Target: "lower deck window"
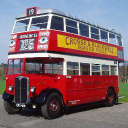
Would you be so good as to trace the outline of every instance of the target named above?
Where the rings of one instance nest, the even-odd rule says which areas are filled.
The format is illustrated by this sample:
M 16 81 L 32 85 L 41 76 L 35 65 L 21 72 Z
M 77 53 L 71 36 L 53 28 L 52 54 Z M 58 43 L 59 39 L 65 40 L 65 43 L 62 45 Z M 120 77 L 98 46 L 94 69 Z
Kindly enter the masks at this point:
M 67 62 L 67 75 L 79 75 L 79 67 L 77 62 Z
M 117 75 L 117 67 L 115 66 L 111 66 L 111 75 Z
M 109 75 L 109 65 L 102 65 L 102 75 Z
M 92 67 L 92 75 L 100 75 L 100 65 L 97 64 L 93 64 Z
M 90 64 L 85 63 L 81 63 L 80 66 L 80 74 L 83 75 L 90 75 Z
M 44 66 L 44 71 L 45 73 L 54 74 L 63 74 L 63 63 L 61 62 L 56 63 L 58 62 L 54 63 L 45 63 Z

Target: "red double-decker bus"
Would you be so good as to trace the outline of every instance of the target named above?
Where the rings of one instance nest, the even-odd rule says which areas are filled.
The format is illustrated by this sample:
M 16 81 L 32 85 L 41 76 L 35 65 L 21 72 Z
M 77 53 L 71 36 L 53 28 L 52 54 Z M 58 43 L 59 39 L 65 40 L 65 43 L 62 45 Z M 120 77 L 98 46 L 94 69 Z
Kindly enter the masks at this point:
M 28 8 L 25 14 L 20 15 L 16 20 L 13 28 L 9 50 L 8 57 L 8 64 L 6 78 L 6 90 L 3 95 L 4 103 L 5 110 L 10 114 L 15 114 L 19 112 L 24 108 L 41 108 L 41 111 L 44 116 L 45 117 L 50 119 L 57 118 L 64 109 L 73 106 L 89 103 L 101 101 L 105 102 L 107 106 L 111 106 L 118 101 L 118 93 L 119 89 L 118 84 L 118 66 L 120 62 L 124 61 L 123 44 L 121 34 L 116 32 L 115 30 L 111 30 L 91 23 L 68 14 L 57 10 L 51 9 L 40 9 L 36 7 L 32 8 Z

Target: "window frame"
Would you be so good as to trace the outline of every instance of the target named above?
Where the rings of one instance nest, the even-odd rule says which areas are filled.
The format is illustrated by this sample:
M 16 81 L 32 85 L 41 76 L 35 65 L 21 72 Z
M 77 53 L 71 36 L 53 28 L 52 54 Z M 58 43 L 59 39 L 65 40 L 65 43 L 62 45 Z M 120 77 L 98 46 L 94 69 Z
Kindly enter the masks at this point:
M 45 62 L 43 63 L 44 69 L 43 73 L 47 74 L 56 75 L 64 75 L 64 68 L 63 63 L 65 62 L 61 61 L 57 62 L 56 61 L 54 62 Z M 59 64 L 57 63 L 62 63 L 62 69 L 60 69 L 62 72 L 62 74 L 57 73 L 53 73 L 54 70 L 58 70 L 56 69 L 58 68 L 54 69 L 53 66 L 55 64 Z M 50 69 L 45 69 L 45 64 L 52 64 L 52 68 Z M 45 70 L 52 70 L 52 73 L 46 73 Z
M 109 37 L 108 35 L 109 41 L 108 39 L 109 42 L 108 43 L 110 44 L 119 46 L 117 42 L 117 34 L 116 34 L 112 32 L 108 32 Z M 115 37 L 115 43 L 111 43 L 110 40 L 110 34 L 113 34 Z
M 24 70 L 24 62 L 23 58 L 17 58 L 15 59 L 9 59 L 8 62 L 7 66 L 8 64 L 7 69 L 6 75 L 7 74 L 8 75 L 12 75 L 23 74 Z M 14 66 L 14 62 L 18 60 L 20 60 L 20 64 L 22 59 L 22 65 L 19 65 L 22 67 L 18 68 L 15 68 Z M 13 61 L 13 69 L 10 69 L 9 66 L 9 62 L 10 60 Z M 8 74 L 9 71 L 13 71 L 13 73 L 12 74 Z M 18 73 L 14 73 L 14 71 L 22 71 Z
M 28 31 L 38 31 L 38 30 L 44 30 L 48 28 L 49 15 L 47 14 L 47 15 L 40 15 L 41 16 L 31 17 L 31 22 L 30 22 L 29 30 Z M 48 16 L 48 21 L 46 22 L 45 23 L 47 23 L 47 27 L 46 28 L 42 28 L 42 29 L 30 30 L 31 27 L 31 25 L 36 25 L 36 24 L 32 24 L 32 21 L 34 18 L 45 17 L 45 16 Z M 42 23 L 38 23 L 38 24 L 42 24 Z M 43 23 L 44 24 L 44 23 Z
M 76 20 L 74 20 L 70 18 L 65 17 L 65 24 L 64 22 L 65 26 L 65 32 L 77 35 L 81 35 L 79 33 L 79 27 L 78 26 L 79 22 Z M 73 21 L 77 23 L 77 28 L 69 26 L 66 24 L 66 19 Z M 71 28 L 76 29 L 78 33 L 76 34 L 77 33 L 72 33 L 67 31 L 67 26 Z
M 120 45 L 118 46 L 123 47 L 123 43 L 122 36 L 120 35 L 116 35 L 117 40 L 117 45 Z M 120 37 L 121 39 L 121 46 L 120 43 L 118 42 L 118 38 L 117 37 Z
M 79 31 L 79 35 L 85 37 L 90 38 L 90 25 L 88 24 L 84 24 L 86 23 L 79 22 L 79 28 L 78 26 Z M 81 35 L 80 29 L 81 31 L 80 26 L 80 24 L 88 26 L 88 37 L 86 36 Z
M 110 65 L 110 68 L 111 74 L 109 75 L 114 76 L 118 76 L 119 75 L 118 71 L 118 67 L 115 65 Z M 115 67 L 116 69 L 116 74 L 114 75 L 112 75 L 112 67 Z M 114 71 L 114 73 L 115 73 L 115 72 Z
M 93 63 L 92 65 L 91 63 L 91 73 L 93 77 L 93 72 L 99 72 L 101 74 L 95 76 L 101 76 L 102 75 L 101 72 L 101 64 L 97 64 Z M 93 71 L 93 66 L 99 66 L 100 69 L 96 71 Z
M 100 41 L 107 43 L 109 43 L 109 32 L 103 29 L 100 29 L 100 37 Z M 101 31 L 103 31 L 107 33 L 107 42 L 101 40 L 102 39 L 101 36 Z
M 90 70 L 91 72 L 90 68 L 91 70 L 91 63 L 88 63 L 80 62 L 80 75 L 79 73 L 80 77 L 82 75 L 81 68 L 81 64 L 85 65 L 83 64 L 88 65 L 89 65 L 89 75 L 87 76 L 90 76 L 91 75 Z
M 50 21 L 48 29 L 59 31 L 66 32 L 65 29 L 65 17 L 59 15 L 55 15 L 55 13 L 53 16 L 53 13 L 50 17 L 49 15 L 50 20 L 49 18 Z M 63 24 L 64 26 L 63 25 L 64 30 L 63 31 L 61 30 L 51 29 L 52 17 L 54 16 L 59 17 L 63 19 Z
M 29 31 L 29 25 L 31 21 L 31 17 L 28 17 L 26 18 L 15 20 L 12 31 L 12 34 L 20 33 Z M 15 27 L 17 22 L 20 21 L 29 19 L 29 22 L 27 26 L 27 31 L 23 31 L 14 33 L 14 31 L 16 27 Z M 16 28 L 22 27 L 20 26 Z M 25 24 L 24 26 L 26 26 Z
M 21 19 L 16 19 L 14 23 L 13 29 L 12 30 L 12 34 L 17 34 L 15 33 L 14 32 L 15 26 L 18 21 L 26 20 L 29 19 L 29 23 L 27 27 L 27 31 L 17 32 L 18 33 L 26 32 L 33 31 L 43 30 L 48 29 L 50 17 L 50 14 L 44 14 L 46 15 L 41 15 L 37 16 L 29 17 Z M 47 28 L 43 29 L 30 30 L 30 27 L 32 24 L 31 25 L 32 21 L 33 18 L 44 17 L 44 16 L 48 16 Z
M 50 15 L 48 14 L 44 14 L 46 15 L 42 15 L 31 17 L 31 21 L 30 24 L 28 32 L 29 31 L 36 31 L 48 29 L 48 24 L 50 19 Z M 33 18 L 44 17 L 44 16 L 48 16 L 48 18 L 47 27 L 42 29 L 30 30 L 30 26 L 32 25 L 32 20 Z
M 67 68 L 66 67 L 67 73 L 67 75 L 69 75 L 68 72 L 68 70 L 73 71 L 78 71 L 78 74 L 76 75 L 80 75 L 80 66 L 79 62 L 68 61 L 66 62 Z M 71 63 L 77 63 L 78 65 L 78 69 L 76 69 L 68 68 L 68 62 Z M 72 75 L 71 74 L 71 76 L 72 76 Z
M 31 61 L 30 60 L 27 62 L 27 60 L 25 61 L 25 69 L 24 72 L 25 72 L 25 74 L 42 74 L 43 73 L 43 62 L 39 63 L 39 65 L 42 64 L 42 70 L 41 71 L 42 71 L 42 73 L 41 72 L 40 73 L 29 73 L 29 72 L 26 72 L 26 64 L 29 62 L 29 63 L 32 63 L 33 62 L 35 64 L 36 62 L 31 60 Z M 30 62 L 29 61 L 30 61 Z M 38 61 L 37 62 L 38 62 Z
M 97 27 L 90 25 L 90 38 L 96 40 L 100 40 L 100 33 L 100 29 Z M 92 33 L 91 28 L 99 29 L 98 30 L 98 32 L 99 34 L 93 33 Z M 99 39 L 92 38 L 92 34 L 97 36 L 99 36 Z
M 107 76 L 102 74 L 104 73 L 102 72 L 107 71 L 108 73 L 109 76 L 110 74 L 110 66 L 106 64 L 102 64 L 101 66 L 101 75 L 103 76 Z M 103 67 L 102 66 L 108 66 L 108 70 L 103 70 Z

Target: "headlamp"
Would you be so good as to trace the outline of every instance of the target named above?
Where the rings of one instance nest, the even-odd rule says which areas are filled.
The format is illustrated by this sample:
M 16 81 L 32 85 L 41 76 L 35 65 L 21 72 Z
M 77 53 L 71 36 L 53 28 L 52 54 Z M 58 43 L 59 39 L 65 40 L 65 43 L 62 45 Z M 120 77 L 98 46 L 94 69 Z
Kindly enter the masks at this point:
M 33 94 L 36 90 L 36 89 L 33 85 L 30 89 L 30 90 Z
M 11 85 L 9 85 L 8 89 L 11 93 L 13 89 L 13 86 Z

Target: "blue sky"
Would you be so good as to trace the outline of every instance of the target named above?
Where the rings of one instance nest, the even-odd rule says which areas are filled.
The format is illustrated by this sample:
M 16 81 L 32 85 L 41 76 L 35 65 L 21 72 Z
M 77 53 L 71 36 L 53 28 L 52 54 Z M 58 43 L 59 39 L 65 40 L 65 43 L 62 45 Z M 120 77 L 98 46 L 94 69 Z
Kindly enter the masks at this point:
M 10 41 L 11 33 L 15 18 L 19 15 L 25 12 L 26 12 L 26 8 L 33 7 L 47 8 L 51 8 L 58 9 L 58 10 L 66 12 L 82 19 L 84 19 L 95 24 L 97 24 L 103 26 L 107 28 L 111 28 L 115 29 L 118 33 L 119 31 L 123 37 L 124 42 L 125 54 L 125 59 L 128 60 L 128 49 L 127 51 L 128 45 L 128 0 L 1 0 L 0 9 L 0 63 L 4 62 L 6 63 L 7 62 L 8 50 Z

